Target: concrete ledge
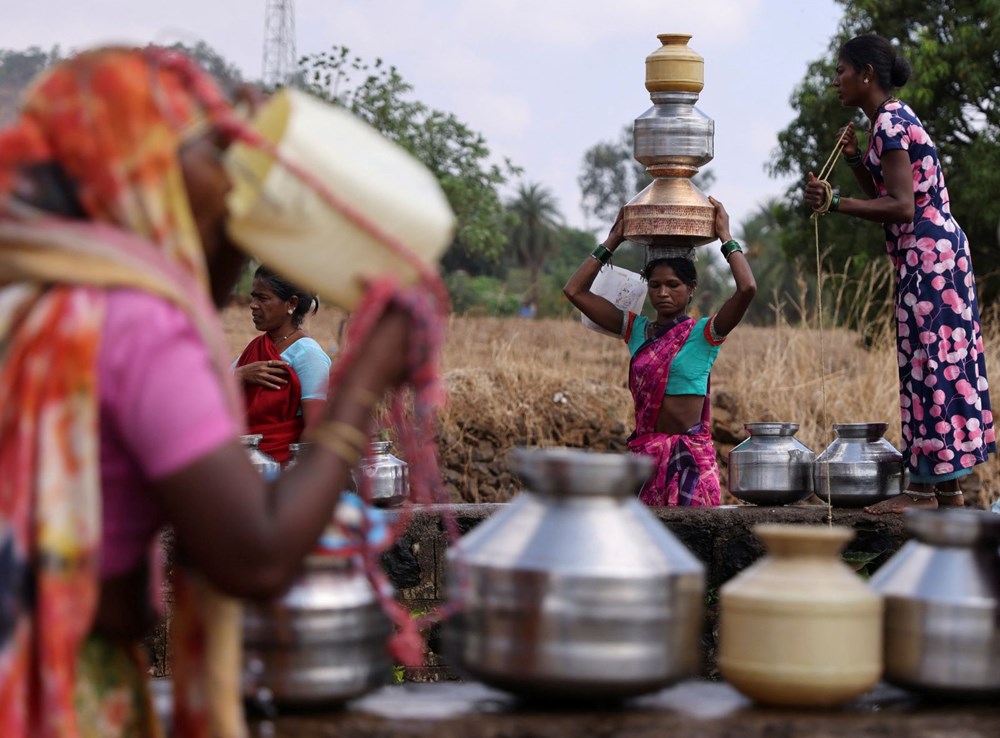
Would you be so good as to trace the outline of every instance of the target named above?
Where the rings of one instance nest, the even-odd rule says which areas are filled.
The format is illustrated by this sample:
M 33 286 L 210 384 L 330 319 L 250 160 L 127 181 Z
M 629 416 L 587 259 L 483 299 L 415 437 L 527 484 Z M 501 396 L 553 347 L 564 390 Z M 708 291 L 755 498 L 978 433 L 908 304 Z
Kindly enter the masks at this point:
M 828 511 L 825 506 L 809 505 L 766 507 L 736 505 L 713 508 L 656 508 L 651 510 L 667 527 L 706 566 L 706 619 L 702 646 L 703 656 L 702 677 L 717 678 L 715 651 L 718 611 L 717 588 L 762 556 L 765 548 L 750 530 L 759 522 L 827 525 Z M 428 612 L 446 599 L 446 554 L 448 543 L 445 520 L 452 517 L 461 535 L 504 507 L 505 503 L 425 506 L 416 509 L 407 531 L 382 560 L 402 602 L 415 612 Z M 833 508 L 832 523 L 854 529 L 856 535 L 845 550 L 846 556 L 869 561 L 861 566 L 871 574 L 909 538 L 899 515 L 875 516 L 858 509 Z M 406 679 L 414 681 L 431 681 L 459 678 L 440 657 L 437 634 L 432 632 L 428 640 L 427 664 L 423 669 L 406 671 Z
M 935 704 L 923 702 L 905 692 L 882 685 L 843 708 L 823 710 L 772 709 L 756 706 L 726 684 L 691 680 L 665 690 L 615 706 L 593 706 L 572 710 L 520 703 L 506 694 L 475 684 L 420 684 L 384 688 L 348 705 L 345 709 L 283 715 L 251 723 L 252 734 L 261 738 L 318 738 L 322 737 L 389 738 L 418 735 L 439 738 L 613 738 L 773 738 L 850 736 L 854 738 L 994 738 L 1000 734 L 1000 707 L 995 705 Z

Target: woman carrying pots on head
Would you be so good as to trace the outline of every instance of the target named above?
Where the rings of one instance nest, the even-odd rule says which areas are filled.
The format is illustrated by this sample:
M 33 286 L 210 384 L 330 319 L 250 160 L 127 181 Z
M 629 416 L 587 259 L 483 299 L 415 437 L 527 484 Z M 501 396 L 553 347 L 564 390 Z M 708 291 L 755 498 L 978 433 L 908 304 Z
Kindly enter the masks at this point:
M 915 112 L 892 93 L 910 77 L 910 65 L 883 36 L 865 35 L 848 40 L 840 49 L 833 85 L 843 106 L 860 108 L 871 123 L 866 150 L 861 151 L 852 121 L 838 133 L 844 156 L 866 198 L 841 198 L 809 172 L 804 198 L 813 207 L 884 224 L 886 247 L 896 273 L 895 306 L 903 450 L 911 481 L 905 493 L 867 508 L 871 512 L 898 512 L 908 507 L 964 506 L 959 480 L 996 450 L 976 289 L 968 240 L 950 210 L 950 199 L 935 146 Z
M 17 119 L 0 136 L 0 536 L 0 734 L 6 738 L 37 736 L 160 736 L 151 712 L 141 639 L 149 633 L 154 534 L 166 522 L 174 531 L 176 550 L 171 628 L 175 734 L 191 738 L 239 738 L 246 734 L 240 697 L 240 614 L 234 597 L 272 598 L 289 587 L 329 521 L 372 429 L 372 408 L 384 394 L 409 379 L 416 310 L 392 300 L 340 369 L 337 391 L 322 405 L 315 441 L 294 469 L 269 483 L 256 473 L 241 443 L 243 411 L 216 308 L 228 296 L 246 260 L 227 236 L 229 178 L 220 156 L 234 139 L 255 147 L 267 147 L 236 115 L 210 78 L 179 51 L 150 47 L 101 49 L 77 54 L 46 71 L 28 90 Z M 414 300 L 425 294 L 420 286 L 402 294 Z M 301 257 L 289 243 L 289 260 Z
M 636 427 L 627 444 L 634 453 L 652 456 L 656 461 L 654 473 L 640 491 L 640 499 L 647 505 L 715 506 L 721 503 L 721 489 L 716 454 L 710 433 L 709 374 L 724 340 L 742 319 L 757 290 L 750 266 L 737 242 L 732 240 L 728 214 L 721 203 L 710 197 L 715 209 L 715 227 L 737 288 L 715 315 L 695 321 L 686 314 L 697 285 L 697 272 L 691 258 L 679 257 L 652 260 L 644 269 L 650 303 L 657 314 L 654 320 L 622 310 L 590 289 L 596 277 L 615 249 L 625 241 L 622 211 L 605 241 L 577 270 L 564 287 L 564 293 L 573 305 L 597 325 L 622 337 L 630 350 L 629 385 L 634 401 Z
M 302 434 L 321 418 L 327 396 L 331 360 L 318 343 L 301 328 L 306 315 L 318 309 L 318 298 L 297 287 L 263 265 L 255 271 L 252 285 L 250 309 L 255 328 L 263 333 L 249 343 L 235 363 L 234 373 L 242 384 L 247 407 L 248 434 L 262 434 L 260 449 L 283 465 L 292 458 L 289 444 L 298 443 Z

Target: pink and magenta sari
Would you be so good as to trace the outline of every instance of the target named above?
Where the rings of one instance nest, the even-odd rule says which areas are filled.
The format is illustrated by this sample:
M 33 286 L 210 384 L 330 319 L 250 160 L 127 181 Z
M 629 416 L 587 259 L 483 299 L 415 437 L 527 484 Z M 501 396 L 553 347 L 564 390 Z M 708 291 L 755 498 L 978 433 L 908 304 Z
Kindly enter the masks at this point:
M 700 422 L 684 434 L 674 435 L 656 432 L 656 425 L 672 362 L 688 337 L 695 323 L 690 317 L 684 317 L 671 324 L 656 337 L 643 344 L 633 357 L 630 365 L 629 384 L 635 407 L 636 427 L 627 444 L 633 453 L 651 456 L 656 462 L 653 474 L 640 490 L 639 499 L 648 506 L 718 506 L 721 500 L 720 478 L 715 450 L 710 433 L 710 401 L 706 395 Z

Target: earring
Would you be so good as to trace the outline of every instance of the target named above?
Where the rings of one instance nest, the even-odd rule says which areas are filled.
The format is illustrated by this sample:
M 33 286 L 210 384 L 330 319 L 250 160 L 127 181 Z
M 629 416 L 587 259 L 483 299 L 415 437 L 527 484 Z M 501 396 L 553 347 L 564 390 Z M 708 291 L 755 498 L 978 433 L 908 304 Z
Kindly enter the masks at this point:
M 289 315 L 293 314 L 293 309 L 290 309 L 287 311 Z
M 864 78 L 864 83 L 867 84 L 869 83 L 869 79 L 868 78 Z

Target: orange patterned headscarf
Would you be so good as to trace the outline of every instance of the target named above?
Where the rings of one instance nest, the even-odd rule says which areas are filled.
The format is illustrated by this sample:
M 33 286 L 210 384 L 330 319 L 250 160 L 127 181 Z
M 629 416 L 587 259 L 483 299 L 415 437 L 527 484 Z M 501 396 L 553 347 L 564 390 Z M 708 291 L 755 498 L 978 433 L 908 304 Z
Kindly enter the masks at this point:
M 187 130 L 205 123 L 237 131 L 240 124 L 210 78 L 181 53 L 152 47 L 144 49 L 103 49 L 80 54 L 46 72 L 27 93 L 19 119 L 0 135 L 0 399 L 0 665 L 0 734 L 6 738 L 63 738 L 81 734 L 73 704 L 77 651 L 91 627 L 98 597 L 97 554 L 101 532 L 96 361 L 104 308 L 104 287 L 125 286 L 151 291 L 172 301 L 190 314 L 213 355 L 236 418 L 241 417 L 238 395 L 228 376 L 225 340 L 209 294 L 205 257 L 189 206 L 177 154 Z M 174 665 L 176 700 L 175 731 L 183 736 L 239 736 L 243 731 L 238 692 L 238 631 L 222 635 L 230 658 L 219 673 L 208 673 L 205 652 L 213 638 L 205 608 L 239 623 L 239 608 L 199 581 L 176 582 Z M 12 197 L 24 167 L 56 163 L 73 182 L 87 221 L 66 220 L 30 208 Z

